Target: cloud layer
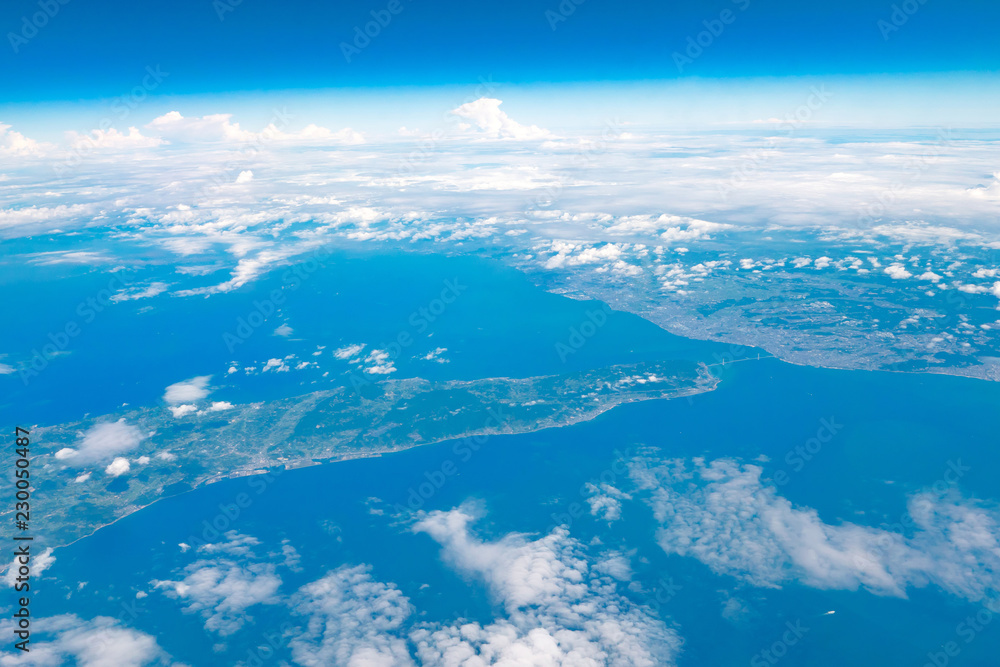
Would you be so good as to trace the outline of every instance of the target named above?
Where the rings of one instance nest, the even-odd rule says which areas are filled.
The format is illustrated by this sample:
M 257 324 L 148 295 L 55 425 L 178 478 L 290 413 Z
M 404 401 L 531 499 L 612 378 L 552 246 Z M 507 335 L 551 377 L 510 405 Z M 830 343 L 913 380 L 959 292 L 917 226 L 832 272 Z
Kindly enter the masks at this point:
M 666 553 L 696 558 L 717 573 L 731 576 L 760 587 L 776 587 L 793 582 L 824 589 L 865 590 L 882 595 L 905 597 L 908 589 L 933 585 L 973 603 L 1000 597 L 1000 512 L 995 508 L 948 493 L 924 492 L 909 498 L 907 522 L 914 530 L 910 537 L 900 530 L 889 530 L 847 523 L 826 524 L 814 509 L 797 507 L 777 493 L 776 488 L 761 481 L 761 467 L 741 464 L 731 459 L 683 461 L 641 457 L 632 462 L 629 472 L 660 523 L 656 541 Z

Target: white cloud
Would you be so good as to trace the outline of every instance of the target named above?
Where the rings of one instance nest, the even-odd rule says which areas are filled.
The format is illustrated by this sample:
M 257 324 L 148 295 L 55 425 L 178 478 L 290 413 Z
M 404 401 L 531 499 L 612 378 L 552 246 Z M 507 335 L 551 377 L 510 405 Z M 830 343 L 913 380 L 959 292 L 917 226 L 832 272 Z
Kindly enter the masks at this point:
M 488 136 L 495 139 L 540 140 L 552 137 L 550 132 L 535 126 L 524 126 L 510 118 L 504 111 L 500 110 L 501 100 L 483 97 L 473 102 L 466 103 L 455 109 L 450 113 L 470 121 Z
M 174 405 L 168 406 L 168 408 L 174 418 L 180 418 L 190 414 L 197 413 L 198 407 L 192 404 L 182 404 L 180 405 Z
M 355 145 L 365 143 L 365 138 L 363 134 L 350 128 L 345 128 L 336 132 L 310 123 L 301 131 L 290 136 L 293 140 L 306 141 L 320 143 L 329 143 Z
M 115 422 L 108 422 L 96 424 L 83 433 L 75 448 L 63 448 L 55 453 L 55 458 L 76 465 L 84 465 L 109 459 L 118 454 L 124 453 L 133 449 L 141 442 L 144 436 L 137 427 L 127 424 L 123 418 Z
M 168 386 L 165 391 L 164 400 L 169 404 L 173 405 L 201 400 L 205 398 L 210 392 L 208 388 L 208 383 L 212 376 L 207 374 L 206 376 L 198 376 Z
M 442 347 L 438 347 L 421 357 L 421 359 L 438 363 L 447 363 L 450 361 L 442 356 L 447 350 L 447 348 Z
M 165 143 L 162 138 L 143 136 L 136 127 L 128 127 L 128 133 L 123 133 L 114 128 L 106 130 L 96 129 L 87 134 L 79 134 L 75 132 L 69 132 L 67 138 L 71 148 L 78 152 L 99 149 L 122 150 L 129 149 L 155 147 Z
M 17 156 L 22 157 L 42 154 L 42 147 L 35 141 L 16 131 L 10 130 L 11 126 L 0 122 L 0 156 Z
M 912 277 L 912 275 L 901 263 L 894 263 L 884 269 L 884 273 L 888 275 L 895 280 L 906 279 Z
M 591 567 L 584 548 L 561 528 L 535 541 L 513 533 L 494 543 L 477 539 L 468 532 L 476 514 L 466 508 L 423 515 L 412 530 L 428 534 L 441 544 L 444 560 L 476 585 L 484 585 L 496 604 L 497 618 L 485 624 L 460 620 L 454 624 L 426 621 L 395 585 L 374 579 L 370 566 L 342 566 L 299 590 L 290 601 L 293 611 L 308 621 L 291 642 L 294 663 L 309 667 L 328 665 L 439 665 L 446 666 L 528 665 L 574 667 L 598 667 L 602 665 L 671 666 L 681 643 L 678 635 L 646 609 L 633 604 L 618 591 L 618 582 L 630 579 L 628 563 L 620 555 L 608 554 Z
M 402 629 L 404 621 L 412 609 L 407 599 L 395 586 L 374 581 L 367 566 L 342 566 L 319 580 L 304 586 L 293 599 L 293 608 L 296 613 L 309 616 L 307 628 L 290 641 L 294 663 L 308 667 L 322 667 L 326 665 L 389 666 L 413 665 Z
M 365 359 L 364 372 L 371 374 L 387 375 L 397 371 L 390 358 L 388 351 L 375 349 L 370 352 Z
M 273 333 L 277 336 L 287 337 L 292 335 L 294 329 L 286 323 L 284 323 L 275 329 Z
M 128 301 L 154 297 L 164 292 L 168 289 L 169 285 L 163 282 L 152 282 L 146 285 L 132 287 L 121 290 L 112 296 L 111 300 L 114 302 Z
M 183 142 L 223 141 L 232 142 L 248 142 L 254 139 L 255 135 L 251 132 L 241 129 L 238 123 L 231 123 L 232 114 L 214 114 L 201 117 L 186 118 L 176 111 L 171 111 L 155 119 L 146 125 L 147 128 L 172 141 Z
M 333 351 L 334 357 L 341 360 L 348 360 L 358 356 L 366 346 L 363 344 L 351 344 Z
M 32 555 L 30 563 L 31 573 L 32 576 L 39 576 L 53 564 L 56 559 L 53 555 L 53 548 L 47 548 L 41 554 Z M 19 575 L 18 569 L 21 564 L 16 556 L 3 570 L 3 580 L 8 586 L 12 588 L 18 583 L 17 579 Z M 0 665 L 4 664 L 0 661 Z
M 236 184 L 243 184 L 248 183 L 252 181 L 254 177 L 253 170 L 244 170 L 239 173 L 235 181 Z
M 154 580 L 150 583 L 169 597 L 183 601 L 185 613 L 199 613 L 204 620 L 206 629 L 225 637 L 236 632 L 251 618 L 246 611 L 257 604 L 273 604 L 280 601 L 277 593 L 282 583 L 272 563 L 241 563 L 234 559 L 253 559 L 252 547 L 260 543 L 255 539 L 229 531 L 224 542 L 203 545 L 198 552 L 228 556 L 212 560 L 202 558 L 187 566 L 183 571 L 184 577 L 179 580 Z
M 244 130 L 239 123 L 232 122 L 232 114 L 222 113 L 196 117 L 184 117 L 179 111 L 171 111 L 155 119 L 146 125 L 147 129 L 173 142 L 180 143 L 227 142 L 233 143 L 276 144 L 364 144 L 364 135 L 349 128 L 337 132 L 312 124 L 296 132 L 289 132 L 284 129 L 287 119 L 276 113 L 276 120 L 281 126 L 271 122 L 259 132 Z
M 504 610 L 506 616 L 489 624 L 470 623 L 436 629 L 423 627 L 411 635 L 423 664 L 459 664 L 461 660 L 476 654 L 483 664 L 592 665 L 672 665 L 680 644 L 678 636 L 644 608 L 636 606 L 618 592 L 615 580 L 589 565 L 583 547 L 562 527 L 533 542 L 515 533 L 495 542 L 480 541 L 470 534 L 469 527 L 477 515 L 465 508 L 444 512 L 432 512 L 415 525 L 414 530 L 427 533 L 442 545 L 442 556 L 458 570 L 485 584 L 496 604 Z
M 114 618 L 99 616 L 87 621 L 73 615 L 63 615 L 52 617 L 35 618 L 33 625 L 33 633 L 30 653 L 15 656 L 10 653 L 0 656 L 0 666 L 50 667 L 72 664 L 81 667 L 145 667 L 174 664 L 153 636 L 127 627 Z M 6 636 L 13 636 L 14 622 L 6 619 L 0 622 L 0 631 Z
M 105 469 L 105 474 L 114 477 L 118 477 L 129 472 L 130 466 L 128 459 L 121 457 L 116 457 Z
M 605 483 L 598 485 L 588 482 L 584 488 L 587 494 L 586 500 L 590 508 L 590 514 L 610 523 L 616 521 L 621 518 L 621 501 L 631 499 L 630 495 L 621 491 L 612 485 Z
M 273 358 L 267 361 L 262 368 L 261 372 L 288 372 L 290 368 L 283 359 Z
M 658 524 L 657 542 L 666 553 L 696 558 L 717 573 L 732 576 L 757 586 L 774 587 L 793 581 L 818 588 L 855 590 L 860 587 L 880 595 L 905 596 L 908 587 L 924 587 L 931 583 L 972 602 L 996 597 L 1000 588 L 1000 513 L 995 509 L 946 494 L 921 493 L 911 497 L 907 507 L 916 531 L 911 535 L 849 523 L 825 524 L 814 509 L 797 507 L 760 480 L 762 468 L 725 459 L 708 462 L 695 458 L 689 466 L 685 461 L 638 457 L 630 465 L 630 475 L 652 508 Z

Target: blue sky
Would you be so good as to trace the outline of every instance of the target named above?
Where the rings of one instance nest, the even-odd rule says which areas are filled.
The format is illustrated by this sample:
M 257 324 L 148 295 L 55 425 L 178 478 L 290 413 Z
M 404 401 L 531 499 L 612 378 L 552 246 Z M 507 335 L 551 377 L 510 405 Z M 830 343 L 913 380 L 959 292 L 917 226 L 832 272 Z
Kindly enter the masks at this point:
M 120 95 L 140 82 L 148 65 L 171 73 L 169 94 L 192 95 L 233 91 L 466 84 L 484 76 L 514 84 L 549 82 L 811 75 L 906 74 L 930 72 L 997 70 L 1000 57 L 996 36 L 1000 7 L 996 2 L 914 0 L 894 14 L 894 2 L 847 0 L 833 4 L 781 0 L 714 0 L 710 2 L 655 2 L 586 0 L 575 6 L 571 0 L 485 0 L 477 2 L 400 0 L 393 15 L 386 0 L 330 2 L 242 0 L 110 1 L 51 0 L 47 16 L 41 14 L 48 0 L 6 2 L 1 16 L 5 40 L 0 53 L 0 101 L 13 102 L 89 99 Z M 356 28 L 372 20 L 372 11 L 391 18 L 367 46 L 345 56 L 341 43 L 353 43 Z M 689 62 L 678 63 L 674 53 L 690 55 L 688 40 L 713 27 L 718 34 L 701 36 L 706 47 Z

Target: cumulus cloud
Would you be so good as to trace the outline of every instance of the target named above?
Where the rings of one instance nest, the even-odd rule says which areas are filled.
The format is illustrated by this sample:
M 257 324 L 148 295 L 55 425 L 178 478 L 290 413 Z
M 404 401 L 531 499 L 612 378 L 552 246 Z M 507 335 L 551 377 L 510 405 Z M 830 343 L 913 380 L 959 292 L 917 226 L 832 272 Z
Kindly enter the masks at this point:
M 292 639 L 290 644 L 294 663 L 309 667 L 321 667 L 325 665 L 392 665 L 401 667 L 415 664 L 410 655 L 402 625 L 413 610 L 408 600 L 394 585 L 373 580 L 368 566 L 343 566 L 301 589 L 293 599 L 292 607 L 297 614 L 309 616 L 305 630 Z
M 377 581 L 368 565 L 343 566 L 299 590 L 290 603 L 295 613 L 307 618 L 307 626 L 290 642 L 295 663 L 312 667 L 331 664 L 359 665 L 527 665 L 577 667 L 598 667 L 602 665 L 656 666 L 673 664 L 681 643 L 678 635 L 646 609 L 635 605 L 618 592 L 617 581 L 629 579 L 629 565 L 619 556 L 608 556 L 591 566 L 584 548 L 561 528 L 535 541 L 514 533 L 494 542 L 477 539 L 468 530 L 479 513 L 466 507 L 423 515 L 413 527 L 414 532 L 426 533 L 441 545 L 444 560 L 474 584 L 484 586 L 498 607 L 498 617 L 488 624 L 459 620 L 455 624 L 419 621 L 414 606 L 394 584 Z
M 906 279 L 912 277 L 912 275 L 901 263 L 894 263 L 884 269 L 884 273 L 890 276 L 892 279 L 897 280 Z
M 171 111 L 147 123 L 146 128 L 170 140 L 179 142 L 210 141 L 247 142 L 253 140 L 254 134 L 241 128 L 238 123 L 231 122 L 232 114 L 213 114 L 200 117 L 184 117 L 179 111 Z
M 26 137 L 22 134 L 16 131 L 12 130 L 10 125 L 0 123 L 0 156 L 15 156 L 22 157 L 42 154 L 42 147 L 36 141 Z
M 167 406 L 173 417 L 180 418 L 190 414 L 195 414 L 198 410 L 197 406 L 190 404 L 183 404 L 179 405 Z
M 136 127 L 129 127 L 127 133 L 123 133 L 113 127 L 107 130 L 96 129 L 87 134 L 81 134 L 74 132 L 68 133 L 67 139 L 72 149 L 78 152 L 96 149 L 122 150 L 138 148 L 156 147 L 165 143 L 162 138 L 144 136 Z
M 115 422 L 106 422 L 93 425 L 83 433 L 75 448 L 62 448 L 54 454 L 55 458 L 76 465 L 84 465 L 107 460 L 118 454 L 124 453 L 133 449 L 141 442 L 144 436 L 138 428 L 121 419 Z
M 392 361 L 389 354 L 386 350 L 382 350 L 374 349 L 364 358 L 364 372 L 369 374 L 386 375 L 393 373 L 397 370 Z
M 956 275 L 932 250 L 915 263 L 906 258 L 886 275 L 875 257 L 867 270 L 863 258 L 877 252 L 891 258 L 893 242 L 959 247 L 967 258 L 1000 243 L 987 222 L 995 217 L 996 200 L 968 193 L 996 170 L 994 141 L 941 144 L 940 169 L 898 189 L 899 165 L 926 148 L 926 138 L 886 142 L 861 132 L 854 143 L 799 136 L 766 147 L 775 157 L 746 172 L 746 154 L 762 147 L 759 136 L 646 136 L 642 142 L 600 142 L 594 153 L 584 142 L 552 141 L 531 151 L 517 141 L 415 143 L 394 138 L 361 150 L 312 150 L 337 134 L 315 126 L 292 132 L 280 118 L 258 133 L 224 114 L 189 119 L 175 111 L 155 120 L 139 134 L 169 140 L 173 145 L 151 161 L 147 150 L 127 152 L 99 165 L 108 188 L 80 190 L 74 178 L 41 184 L 24 161 L 5 160 L 1 178 L 7 195 L 0 213 L 0 230 L 9 237 L 115 227 L 112 246 L 35 255 L 26 261 L 44 263 L 115 261 L 134 244 L 153 245 L 182 256 L 212 254 L 178 275 L 174 296 L 209 296 L 240 288 L 318 248 L 347 241 L 494 255 L 531 273 L 545 267 L 564 291 L 602 299 L 616 282 L 634 285 L 628 308 L 679 334 L 698 329 L 703 338 L 732 338 L 731 321 L 747 309 L 742 299 L 761 287 L 784 293 L 789 280 L 811 280 L 817 266 L 847 270 L 858 284 L 892 288 L 885 298 L 898 304 L 924 297 L 929 281 L 887 279 L 889 274 L 941 275 L 950 288 Z M 791 349 L 776 317 L 744 318 L 758 343 L 785 358 L 807 363 L 819 346 L 833 365 L 877 365 L 904 346 L 926 350 L 915 338 L 885 338 L 886 327 L 870 318 L 835 330 L 821 318 L 810 320 L 819 328 Z M 533 136 L 501 111 L 502 104 L 477 100 L 454 116 L 485 137 Z M 240 173 L 262 169 L 253 156 L 234 158 L 233 141 L 268 141 L 266 163 L 271 177 L 250 187 L 233 186 Z M 970 338 L 955 344 L 966 358 L 962 372 L 988 374 L 973 359 L 989 356 L 988 345 Z M 890 190 L 894 195 L 876 216 L 885 223 L 856 227 L 858 214 Z M 749 182 L 722 202 L 714 187 L 745 171 Z M 709 307 L 723 289 L 733 294 L 733 305 L 721 310 Z M 726 261 L 738 266 L 741 256 L 755 263 L 749 271 L 727 273 Z M 969 287 L 983 301 L 1000 289 L 983 284 Z M 792 276 L 768 268 L 798 265 L 808 261 Z M 198 271 L 225 277 L 199 280 Z M 752 254 L 739 244 L 753 237 Z M 821 240 L 809 229 L 824 229 Z M 847 252 L 863 259 L 840 259 Z M 750 228 L 761 233 L 739 237 Z
M 631 499 L 630 495 L 607 483 L 596 485 L 589 481 L 584 488 L 587 494 L 586 500 L 592 515 L 610 523 L 616 521 L 621 518 L 621 501 Z
M 443 558 L 461 572 L 484 584 L 497 604 L 505 611 L 506 616 L 486 625 L 475 623 L 439 628 L 422 628 L 413 634 L 419 656 L 425 664 L 456 664 L 475 655 L 485 664 L 608 665 L 672 665 L 680 644 L 678 636 L 644 608 L 638 607 L 619 594 L 614 580 L 589 564 L 582 546 L 562 527 L 535 541 L 514 533 L 492 543 L 472 537 L 469 528 L 479 514 L 467 507 L 444 512 L 431 512 L 414 526 L 414 530 L 426 533 L 441 544 Z
M 442 347 L 438 347 L 422 356 L 421 359 L 438 363 L 447 363 L 450 361 L 442 356 L 447 350 L 447 348 Z
M 352 344 L 340 348 L 333 351 L 334 357 L 341 360 L 349 360 L 355 358 L 362 352 L 365 347 L 365 344 Z
M 533 125 L 525 126 L 515 121 L 499 108 L 502 103 L 499 99 L 484 97 L 472 102 L 466 103 L 455 109 L 450 113 L 469 121 L 477 127 L 487 136 L 495 139 L 538 140 L 552 137 L 550 132 Z
M 825 524 L 814 509 L 797 507 L 761 480 L 762 468 L 726 459 L 711 461 L 660 460 L 650 456 L 634 459 L 629 473 L 651 507 L 658 523 L 657 542 L 666 553 L 696 558 L 717 573 L 729 575 L 760 587 L 778 587 L 792 581 L 823 589 L 866 589 L 877 594 L 904 597 L 908 588 L 933 585 L 972 601 L 996 599 L 1000 586 L 1000 511 L 953 495 L 924 492 L 911 497 L 907 506 L 916 530 L 913 535 L 849 523 Z
M 185 613 L 199 613 L 204 620 L 205 628 L 222 636 L 228 636 L 239 630 L 251 618 L 247 612 L 251 607 L 261 604 L 273 604 L 279 602 L 278 591 L 282 583 L 273 564 L 258 562 L 242 562 L 253 557 L 252 547 L 258 544 L 257 540 L 231 531 L 224 542 L 204 545 L 197 550 L 201 553 L 211 555 L 219 554 L 223 557 L 212 559 L 200 559 L 185 567 L 181 580 L 153 580 L 152 585 L 169 597 L 181 601 Z
M 41 553 L 33 556 L 30 564 L 32 576 L 39 576 L 54 563 L 56 559 L 52 548 L 48 548 Z M 21 564 L 16 556 L 10 564 L 5 567 L 3 571 L 3 580 L 9 587 L 13 588 L 17 583 L 18 574 L 18 569 Z M 0 665 L 4 664 L 0 661 Z
M 81 667 L 148 667 L 174 664 L 153 636 L 125 626 L 118 620 L 108 617 L 99 616 L 89 620 L 84 620 L 75 615 L 68 614 L 59 616 L 34 619 L 32 640 L 30 653 L 16 656 L 9 654 L 0 657 L 0 665 L 43 667 L 72 664 Z M 7 636 L 13 636 L 14 622 L 4 619 L 0 624 L 0 630 Z
M 285 129 L 289 120 L 288 114 L 276 111 L 275 118 L 258 133 L 243 129 L 238 122 L 232 122 L 232 114 L 224 113 L 212 114 L 200 117 L 186 117 L 177 111 L 171 111 L 151 121 L 146 128 L 172 142 L 181 143 L 223 142 L 264 144 L 269 143 L 350 144 L 365 143 L 364 135 L 349 128 L 333 131 L 310 123 L 300 131 L 290 132 Z
M 208 383 L 212 376 L 208 375 L 205 376 L 197 376 L 190 379 L 175 383 L 167 387 L 163 398 L 169 404 L 173 405 L 197 401 L 205 398 L 210 392 L 208 387 Z
M 128 459 L 121 457 L 116 457 L 105 469 L 105 474 L 114 477 L 118 477 L 129 472 L 130 466 Z

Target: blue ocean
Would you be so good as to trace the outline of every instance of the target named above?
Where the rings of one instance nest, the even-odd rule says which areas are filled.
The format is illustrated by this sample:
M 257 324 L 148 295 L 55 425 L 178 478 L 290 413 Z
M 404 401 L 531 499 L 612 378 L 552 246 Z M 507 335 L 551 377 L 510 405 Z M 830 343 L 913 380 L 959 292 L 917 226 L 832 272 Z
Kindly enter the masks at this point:
M 395 355 L 396 378 L 462 379 L 539 376 L 644 361 L 687 359 L 705 362 L 720 380 L 716 390 L 690 397 L 620 405 L 590 421 L 528 433 L 443 442 L 382 456 L 225 480 L 158 502 L 55 552 L 55 561 L 38 583 L 34 604 L 40 615 L 109 616 L 152 635 L 173 659 L 188 665 L 289 664 L 290 648 L 265 642 L 290 619 L 287 606 L 264 603 L 246 609 L 247 621 L 230 635 L 207 632 L 198 609 L 185 609 L 150 582 L 176 580 L 195 557 L 196 544 L 224 539 L 228 531 L 257 539 L 259 551 L 277 555 L 288 544 L 300 555 L 294 567 L 282 570 L 280 591 L 289 594 L 343 565 L 367 564 L 374 579 L 395 584 L 423 623 L 488 622 L 504 613 L 487 589 L 446 562 L 437 541 L 411 529 L 414 520 L 433 512 L 473 506 L 481 517 L 471 530 L 483 541 L 541 538 L 562 525 L 587 555 L 619 554 L 631 570 L 621 594 L 684 637 L 676 662 L 681 666 L 724 665 L 993 666 L 1000 654 L 1000 622 L 986 623 L 970 639 L 958 626 L 983 606 L 932 584 L 909 586 L 902 595 L 789 581 L 763 586 L 710 566 L 702 559 L 666 552 L 658 543 L 662 526 L 650 502 L 634 491 L 621 501 L 621 519 L 611 521 L 588 511 L 589 483 L 631 489 L 623 461 L 655 451 L 662 460 L 728 460 L 759 467 L 761 483 L 797 508 L 813 508 L 824 525 L 884 528 L 910 536 L 907 499 L 947 480 L 945 492 L 990 505 L 998 500 L 1000 385 L 941 375 L 838 370 L 789 365 L 759 350 L 676 337 L 636 316 L 618 311 L 569 356 L 556 351 L 601 304 L 551 294 L 516 271 L 486 260 L 403 254 L 368 256 L 344 250 L 310 272 L 260 330 L 230 351 L 219 332 L 231 331 L 272 290 L 282 288 L 282 272 L 213 299 L 169 297 L 116 303 L 86 326 L 64 355 L 25 386 L 6 394 L 2 412 L 7 423 L 49 424 L 114 412 L 123 405 L 155 405 L 167 385 L 187 377 L 212 374 L 218 387 L 212 399 L 242 403 L 294 396 L 344 381 L 339 374 L 318 368 L 280 375 L 226 377 L 226 368 L 358 343 L 384 349 L 404 331 L 412 340 Z M 80 275 L 73 281 L 80 293 L 66 293 L 53 282 L 12 293 L 15 313 L 38 299 L 50 300 L 49 316 L 6 336 L 15 349 L 38 347 L 107 276 Z M 462 295 L 434 318 L 413 314 L 439 296 L 447 280 L 459 283 Z M 420 356 L 445 347 L 448 363 L 421 363 Z M 294 330 L 291 336 L 270 335 L 283 322 Z M 961 648 L 955 657 L 941 648 L 950 642 Z M 241 493 L 252 499 L 234 512 Z

